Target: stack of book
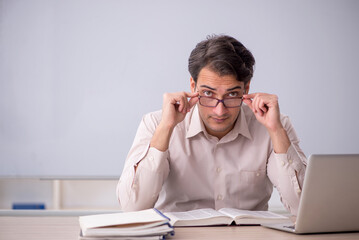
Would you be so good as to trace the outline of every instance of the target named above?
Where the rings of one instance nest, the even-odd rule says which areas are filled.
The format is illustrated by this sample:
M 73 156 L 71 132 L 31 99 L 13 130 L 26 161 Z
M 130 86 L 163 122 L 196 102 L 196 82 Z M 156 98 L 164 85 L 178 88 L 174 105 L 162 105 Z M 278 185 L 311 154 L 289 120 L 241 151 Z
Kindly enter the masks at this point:
M 168 212 L 163 214 L 158 210 L 154 208 L 140 211 L 93 215 L 79 217 L 81 231 L 79 239 L 81 240 L 100 239 L 104 240 L 133 239 L 163 239 L 168 235 L 174 235 L 173 227 L 207 226 L 226 225 L 258 225 L 266 223 L 277 223 L 290 222 L 290 218 L 267 211 L 250 211 L 231 208 L 224 208 L 217 210 L 208 208 L 182 212 Z
M 95 240 L 104 239 L 108 240 L 127 239 L 163 239 L 170 234 L 174 234 L 173 228 L 169 223 L 169 219 L 156 209 L 149 209 L 141 211 L 116 213 L 81 216 L 79 218 L 81 231 L 79 238 L 81 240 L 88 240 L 92 239 Z

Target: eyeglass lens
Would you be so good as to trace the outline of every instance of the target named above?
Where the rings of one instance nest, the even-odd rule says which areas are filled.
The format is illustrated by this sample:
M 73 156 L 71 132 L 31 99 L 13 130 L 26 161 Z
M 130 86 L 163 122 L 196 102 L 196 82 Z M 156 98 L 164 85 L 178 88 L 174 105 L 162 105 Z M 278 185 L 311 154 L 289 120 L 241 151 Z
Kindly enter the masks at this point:
M 242 102 L 242 98 L 226 98 L 222 100 L 221 100 L 214 98 L 204 97 L 200 97 L 199 101 L 201 105 L 209 107 L 215 107 L 220 103 L 218 102 L 223 102 L 226 108 L 227 107 L 238 107 L 240 106 Z

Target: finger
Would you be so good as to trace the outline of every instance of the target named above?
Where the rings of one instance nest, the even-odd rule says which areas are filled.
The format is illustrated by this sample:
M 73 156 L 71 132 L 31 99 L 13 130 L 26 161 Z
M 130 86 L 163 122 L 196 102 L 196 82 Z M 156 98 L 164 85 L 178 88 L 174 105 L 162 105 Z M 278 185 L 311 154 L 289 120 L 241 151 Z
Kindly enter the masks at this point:
M 177 101 L 174 105 L 176 110 L 179 112 L 182 112 L 183 108 L 183 103 L 182 105 L 181 101 Z
M 188 108 L 188 104 L 189 106 L 187 98 L 188 97 L 182 96 L 181 101 L 183 105 L 182 110 L 179 112 L 184 113 L 186 113 Z
M 256 113 L 260 115 L 261 116 L 263 116 L 262 106 L 263 104 L 263 100 L 257 96 L 256 99 Z
M 243 99 L 243 101 L 253 112 L 254 110 L 252 104 L 252 99 L 250 98 L 246 99 Z
M 185 107 L 185 102 L 186 102 L 188 101 L 184 99 L 186 98 L 182 96 L 175 96 L 173 100 L 175 105 L 179 106 L 177 108 L 178 112 L 182 112 Z
M 198 100 L 198 97 L 199 93 L 197 92 L 191 93 L 193 92 L 184 92 L 184 96 L 185 94 L 186 98 L 189 98 L 189 100 L 185 99 L 187 100 L 185 110 L 184 108 L 183 113 L 189 112 L 191 108 L 195 105 Z
M 260 114 L 258 115 L 263 116 L 263 112 L 261 108 L 262 100 L 259 96 L 260 95 L 256 95 L 254 99 L 255 105 L 254 103 L 255 114 Z
M 243 100 L 249 107 L 250 105 L 251 111 L 252 109 L 253 113 L 256 113 L 257 111 L 257 97 L 256 99 L 257 93 L 254 93 L 250 94 L 244 94 L 243 96 Z
M 175 96 L 174 95 L 171 101 L 173 105 L 174 104 L 178 112 L 185 113 L 189 111 L 196 102 L 197 100 L 198 102 L 198 98 L 197 98 L 199 94 L 198 92 L 193 93 L 191 92 L 182 92 Z M 189 101 L 192 99 L 195 99 L 193 100 L 192 101 L 190 105 Z M 189 100 L 186 98 L 190 98 Z
M 263 99 L 261 99 L 259 105 L 260 110 L 264 113 L 266 113 L 268 109 Z
M 256 95 L 256 93 L 251 93 L 253 94 L 244 94 L 243 97 L 245 99 L 253 99 Z
M 253 108 L 255 114 L 256 113 L 258 112 L 258 98 L 256 97 L 255 96 L 252 100 L 253 104 Z
M 198 96 L 194 96 L 196 97 L 192 97 L 189 101 L 189 107 L 188 111 L 197 103 L 199 99 Z

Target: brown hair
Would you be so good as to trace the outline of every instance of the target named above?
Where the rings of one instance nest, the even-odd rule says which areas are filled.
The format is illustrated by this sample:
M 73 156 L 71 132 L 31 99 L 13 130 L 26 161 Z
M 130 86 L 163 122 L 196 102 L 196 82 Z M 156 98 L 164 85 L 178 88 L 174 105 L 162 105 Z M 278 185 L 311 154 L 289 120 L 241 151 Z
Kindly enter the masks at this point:
M 198 75 L 202 68 L 207 67 L 219 74 L 220 76 L 229 75 L 235 76 L 238 81 L 243 81 L 245 84 L 250 81 L 253 75 L 253 67 L 255 63 L 255 60 L 252 54 L 244 45 L 234 38 L 226 35 L 213 35 L 207 37 L 207 39 L 197 44 L 190 54 L 188 65 L 188 69 L 195 82 L 197 82 Z

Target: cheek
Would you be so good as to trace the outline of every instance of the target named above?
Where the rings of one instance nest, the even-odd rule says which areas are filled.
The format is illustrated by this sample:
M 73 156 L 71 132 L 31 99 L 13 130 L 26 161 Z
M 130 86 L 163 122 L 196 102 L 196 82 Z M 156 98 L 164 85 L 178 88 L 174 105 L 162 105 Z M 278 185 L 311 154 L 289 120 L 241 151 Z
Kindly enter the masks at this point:
M 199 113 L 202 119 L 206 119 L 209 114 L 210 114 L 211 110 L 211 108 L 207 108 L 200 105 L 198 107 Z
M 234 108 L 230 108 L 229 112 L 232 117 L 236 119 L 238 117 L 240 110 L 241 109 Z

